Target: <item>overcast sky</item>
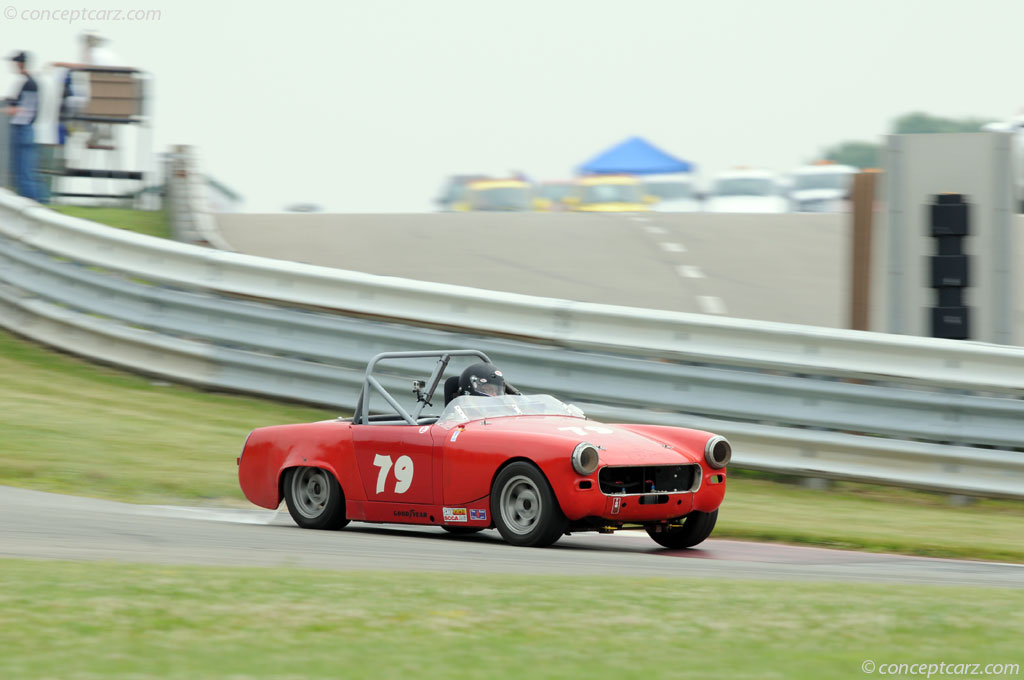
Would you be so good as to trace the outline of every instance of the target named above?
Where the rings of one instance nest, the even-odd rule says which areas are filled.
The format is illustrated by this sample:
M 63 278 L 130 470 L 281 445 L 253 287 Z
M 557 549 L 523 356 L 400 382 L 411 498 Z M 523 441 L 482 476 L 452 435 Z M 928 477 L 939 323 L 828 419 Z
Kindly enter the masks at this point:
M 248 212 L 276 211 L 293 202 L 313 202 L 335 212 L 407 212 L 428 210 L 446 174 L 521 170 L 537 180 L 569 177 L 576 165 L 627 136 L 640 135 L 676 155 L 696 163 L 701 179 L 738 164 L 787 171 L 839 140 L 880 138 L 893 117 L 916 109 L 947 116 L 1011 117 L 1024 105 L 1024 0 L 702 0 L 635 0 L 631 3 L 590 0 L 445 1 L 211 2 L 122 3 L 118 0 L 0 0 L 0 50 L 30 49 L 39 63 L 78 58 L 77 34 L 91 28 L 108 37 L 123 61 L 151 72 L 156 149 L 180 142 L 197 146 L 208 172 L 243 195 Z M 145 21 L 33 20 L 25 9 L 159 9 L 161 17 Z M 9 68 L 0 78 L 5 94 L 16 82 Z

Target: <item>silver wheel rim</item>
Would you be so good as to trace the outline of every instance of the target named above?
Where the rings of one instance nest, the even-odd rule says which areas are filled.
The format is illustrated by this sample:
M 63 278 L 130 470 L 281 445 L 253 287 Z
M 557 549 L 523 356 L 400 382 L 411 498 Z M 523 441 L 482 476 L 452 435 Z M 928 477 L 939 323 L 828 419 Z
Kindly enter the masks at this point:
M 326 471 L 316 468 L 300 468 L 292 477 L 292 495 L 297 512 L 307 519 L 316 519 L 322 515 L 330 498 L 330 489 L 329 480 Z
M 542 508 L 540 492 L 534 481 L 523 475 L 518 475 L 509 480 L 502 489 L 499 501 L 499 508 L 503 522 L 510 531 L 518 535 L 528 534 L 536 526 L 540 518 Z

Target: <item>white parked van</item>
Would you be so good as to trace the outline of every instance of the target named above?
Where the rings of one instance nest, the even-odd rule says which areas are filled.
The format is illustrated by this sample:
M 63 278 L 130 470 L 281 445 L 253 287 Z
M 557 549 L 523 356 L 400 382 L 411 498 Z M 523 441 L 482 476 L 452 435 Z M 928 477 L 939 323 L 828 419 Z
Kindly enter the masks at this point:
M 738 169 L 720 173 L 714 177 L 709 190 L 705 210 L 710 212 L 729 213 L 783 213 L 788 211 L 788 202 L 785 196 L 780 179 L 776 174 L 765 170 L 751 169 Z
M 817 163 L 800 167 L 792 173 L 790 198 L 792 203 L 792 209 L 797 212 L 839 212 L 846 209 L 854 175 L 858 172 L 857 168 L 851 166 L 825 163 Z

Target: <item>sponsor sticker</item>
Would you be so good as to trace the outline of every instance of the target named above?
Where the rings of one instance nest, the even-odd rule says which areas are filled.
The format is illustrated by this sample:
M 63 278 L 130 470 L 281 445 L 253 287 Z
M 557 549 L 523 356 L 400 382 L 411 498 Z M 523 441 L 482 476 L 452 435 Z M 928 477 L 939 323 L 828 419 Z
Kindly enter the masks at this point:
M 469 509 L 469 519 L 474 520 L 487 521 L 487 511 L 483 509 Z
M 612 503 L 611 514 L 619 514 L 621 503 L 621 497 L 614 497 Z
M 459 435 L 462 430 L 460 429 L 456 429 L 452 434 L 451 438 L 450 439 L 451 442 L 456 442 L 457 439 Z
M 419 433 L 421 434 L 425 433 L 430 430 L 429 426 L 423 426 L 419 428 Z
M 443 520 L 446 522 L 467 522 L 467 508 L 449 508 L 445 507 L 443 510 Z

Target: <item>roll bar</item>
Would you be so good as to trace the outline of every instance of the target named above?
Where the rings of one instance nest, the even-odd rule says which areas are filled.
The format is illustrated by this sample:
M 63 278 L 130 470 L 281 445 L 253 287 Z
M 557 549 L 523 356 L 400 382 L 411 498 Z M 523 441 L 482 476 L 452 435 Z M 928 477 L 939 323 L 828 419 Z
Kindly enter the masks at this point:
M 478 358 L 487 363 L 492 363 L 487 355 L 477 350 L 443 350 L 435 351 L 386 352 L 374 356 L 368 363 L 363 383 L 352 420 L 353 424 L 366 424 L 370 423 L 369 408 L 369 397 L 371 389 L 377 392 L 407 424 L 415 425 L 423 409 L 430 401 L 450 360 L 454 357 L 470 356 Z M 411 413 L 402 407 L 399 403 L 380 383 L 373 375 L 374 368 L 381 362 L 388 360 L 437 357 L 438 361 L 429 379 L 421 385 L 423 389 L 417 388 L 417 404 Z

